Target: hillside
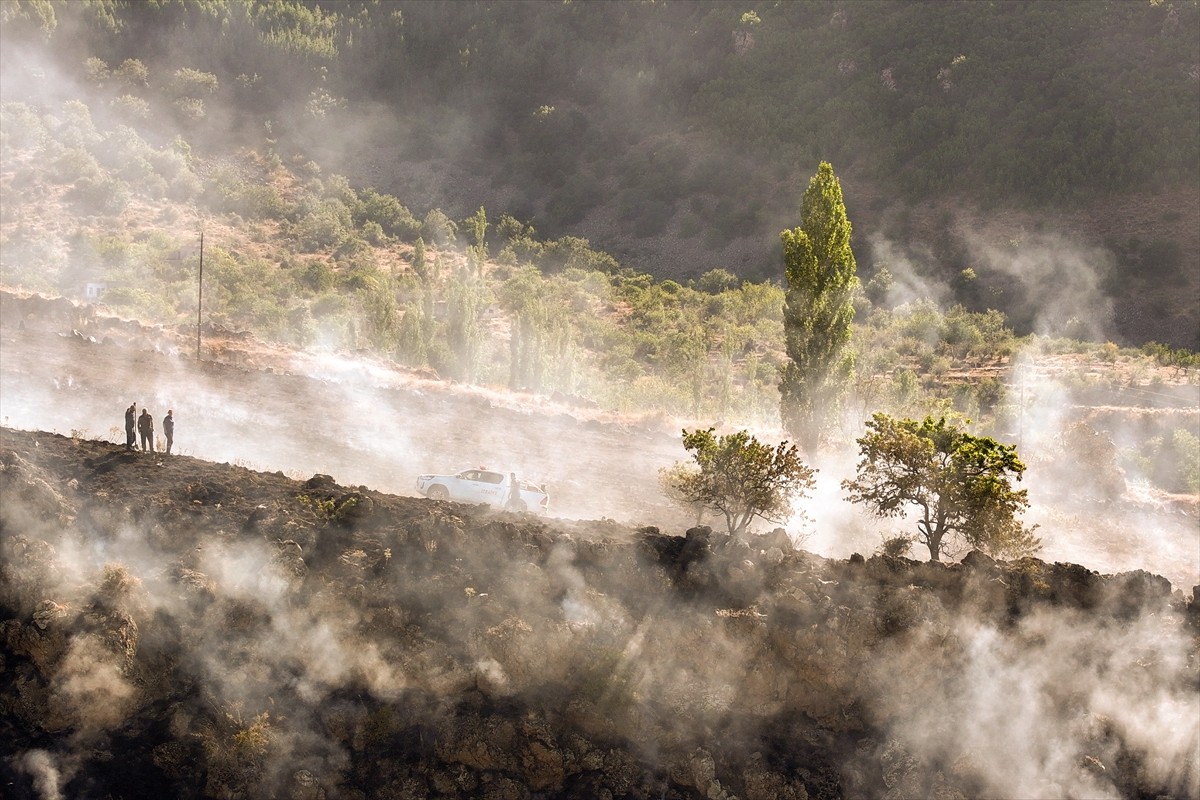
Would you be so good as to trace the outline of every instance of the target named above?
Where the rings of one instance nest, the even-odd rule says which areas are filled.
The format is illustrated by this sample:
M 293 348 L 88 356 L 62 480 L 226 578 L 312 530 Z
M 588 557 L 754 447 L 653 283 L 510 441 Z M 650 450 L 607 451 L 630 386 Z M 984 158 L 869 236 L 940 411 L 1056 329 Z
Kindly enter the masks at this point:
M 726 3 L 544 3 L 306 2 L 68 3 L 37 0 L 3 7 L 3 102 L 62 118 L 64 101 L 82 101 L 100 126 L 125 124 L 159 148 L 179 135 L 188 152 L 211 164 L 249 148 L 396 198 L 424 222 L 431 211 L 461 222 L 484 206 L 493 222 L 508 214 L 547 241 L 579 236 L 631 269 L 684 283 L 720 268 L 759 282 L 780 275 L 778 232 L 794 225 L 803 184 L 820 160 L 831 160 L 843 177 L 864 282 L 884 269 L 920 285 L 926 297 L 1004 312 L 1018 333 L 1061 334 L 1073 317 L 1088 322 L 1092 339 L 1137 347 L 1151 340 L 1194 349 L 1200 345 L 1200 69 L 1200 12 L 1195 3 L 1004 2 L 994 3 L 782 3 L 741 10 Z M 169 180 L 171 199 L 199 202 L 190 213 L 244 214 L 257 198 L 294 223 L 307 209 L 288 209 L 266 192 L 231 202 L 223 188 Z M 123 160 L 120 178 L 137 194 L 154 190 L 159 163 Z M 109 202 L 112 194 L 74 160 L 58 167 L 89 200 Z M 339 252 L 337 236 L 309 237 L 326 253 Z M 955 280 L 969 267 L 978 278 L 972 287 Z M 63 131 L 64 146 L 87 145 Z
M 686 532 L 536 519 L 346 487 L 321 474 L 302 480 L 191 458 L 129 453 L 109 442 L 0 429 L 0 735 L 5 792 L 15 800 L 58 797 L 521 798 L 803 798 L 1194 797 L 1200 789 L 1197 771 L 1200 606 L 1157 576 L 1137 570 L 1112 576 L 1035 559 L 999 564 L 977 552 L 950 567 L 881 557 L 828 560 L 793 548 L 785 535 L 733 542 L 699 527 Z

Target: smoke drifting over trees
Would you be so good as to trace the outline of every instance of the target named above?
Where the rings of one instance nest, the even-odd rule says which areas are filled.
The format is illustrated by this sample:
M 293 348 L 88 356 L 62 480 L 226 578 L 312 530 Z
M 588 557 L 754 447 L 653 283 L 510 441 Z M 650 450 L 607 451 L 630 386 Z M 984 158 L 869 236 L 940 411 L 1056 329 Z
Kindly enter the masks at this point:
M 780 4 L 752 12 L 723 3 L 2 3 L 0 14 L 0 674 L 0 785 L 20 798 L 117 797 L 131 785 L 160 796 L 595 798 L 1200 797 L 1196 589 L 1200 581 L 1200 404 L 1195 347 L 1200 216 L 1195 95 L 1199 16 L 1194 4 Z M 819 474 L 774 533 L 726 537 L 668 502 L 655 477 L 680 457 L 679 428 L 747 433 L 782 448 L 778 374 L 786 359 L 779 231 L 795 224 L 798 186 L 827 158 L 845 186 L 863 291 L 851 293 L 854 363 L 840 412 L 826 418 Z M 840 482 L 854 474 L 853 443 L 876 410 L 898 418 L 971 416 L 974 433 L 1017 449 L 1042 550 L 1004 563 L 963 547 L 939 565 L 905 559 L 912 519 L 880 523 L 846 501 Z M 549 485 L 551 517 L 512 515 L 412 498 L 414 476 L 484 464 Z M 132 402 L 178 419 L 173 459 L 121 452 L 120 414 Z M 198 232 L 205 231 L 203 325 L 197 329 Z

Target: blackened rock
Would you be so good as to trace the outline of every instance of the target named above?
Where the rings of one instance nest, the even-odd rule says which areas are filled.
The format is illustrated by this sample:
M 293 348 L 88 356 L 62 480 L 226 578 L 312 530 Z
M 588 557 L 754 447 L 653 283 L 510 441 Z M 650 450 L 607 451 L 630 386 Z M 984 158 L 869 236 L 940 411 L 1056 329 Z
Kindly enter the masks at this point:
M 1114 612 L 1119 616 L 1136 616 L 1144 610 L 1157 610 L 1169 601 L 1171 593 L 1171 584 L 1167 578 L 1141 570 L 1114 575 L 1108 582 L 1108 590 L 1115 605 Z
M 978 570 L 991 571 L 996 569 L 997 564 L 996 560 L 979 550 L 972 550 L 964 556 L 961 562 L 964 567 L 970 570 Z
M 314 475 L 304 483 L 304 489 L 331 489 L 336 487 L 336 483 L 330 475 L 318 473 Z

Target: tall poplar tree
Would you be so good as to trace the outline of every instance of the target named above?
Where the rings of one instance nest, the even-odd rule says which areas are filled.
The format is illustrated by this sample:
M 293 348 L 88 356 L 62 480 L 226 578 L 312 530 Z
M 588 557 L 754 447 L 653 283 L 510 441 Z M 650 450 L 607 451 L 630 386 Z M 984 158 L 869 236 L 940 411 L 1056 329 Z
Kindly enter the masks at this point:
M 829 162 L 822 162 L 803 196 L 800 227 L 782 232 L 786 282 L 784 320 L 786 349 L 790 360 L 782 369 L 780 387 L 782 425 L 809 454 L 814 453 L 826 428 L 837 419 L 840 401 L 854 366 L 848 347 L 853 310 L 852 297 L 858 283 L 855 260 L 851 248 L 851 224 L 847 217 L 840 184 Z

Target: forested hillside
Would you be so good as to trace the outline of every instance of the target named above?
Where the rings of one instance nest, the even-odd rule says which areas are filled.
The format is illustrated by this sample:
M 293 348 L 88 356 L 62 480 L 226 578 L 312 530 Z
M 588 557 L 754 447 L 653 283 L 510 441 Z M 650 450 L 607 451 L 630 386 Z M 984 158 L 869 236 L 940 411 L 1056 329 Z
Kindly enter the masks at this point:
M 1200 281 L 1200 9 L 1192 2 L 807 3 L 255 2 L 209 0 L 151 3 L 5 0 L 2 99 L 39 108 L 72 99 L 84 101 L 98 122 L 121 121 L 158 147 L 180 134 L 195 154 L 210 160 L 246 147 L 289 159 L 299 154 L 354 186 L 397 198 L 420 218 L 435 209 L 456 221 L 484 206 L 493 220 L 507 214 L 543 239 L 578 237 L 637 271 L 682 282 L 718 268 L 755 281 L 779 276 L 778 232 L 793 223 L 799 194 L 819 159 L 832 161 L 844 181 L 864 283 L 885 267 L 942 301 L 1003 311 L 1018 332 L 1060 332 L 1072 316 L 1088 322 L 1099 337 L 1137 346 L 1151 340 L 1196 347 L 1200 334 L 1195 303 Z M 1046 315 L 1047 306 L 1075 305 L 1065 313 Z

